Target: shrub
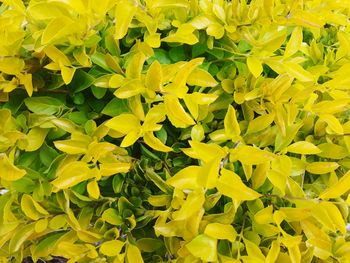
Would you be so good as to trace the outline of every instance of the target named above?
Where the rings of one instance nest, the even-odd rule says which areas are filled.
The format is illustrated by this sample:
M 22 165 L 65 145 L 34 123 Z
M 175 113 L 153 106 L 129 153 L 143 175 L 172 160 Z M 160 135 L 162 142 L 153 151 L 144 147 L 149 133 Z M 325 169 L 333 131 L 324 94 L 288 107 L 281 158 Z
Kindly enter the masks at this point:
M 26 257 L 47 260 L 55 256 L 65 257 L 71 262 L 245 262 L 350 262 L 350 239 L 346 226 L 349 219 L 350 157 L 350 66 L 349 1 L 289 0 L 64 0 L 0 0 L 0 140 L 0 173 L 2 192 L 0 199 L 0 255 L 2 262 L 20 262 Z

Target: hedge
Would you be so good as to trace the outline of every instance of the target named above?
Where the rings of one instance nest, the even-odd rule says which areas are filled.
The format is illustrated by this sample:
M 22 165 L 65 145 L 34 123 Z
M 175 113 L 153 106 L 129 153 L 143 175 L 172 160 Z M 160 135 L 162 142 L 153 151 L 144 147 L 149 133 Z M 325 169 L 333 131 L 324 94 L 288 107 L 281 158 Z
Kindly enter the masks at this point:
M 65 257 L 69 263 L 78 262 L 168 262 L 273 263 L 350 262 L 349 208 L 350 164 L 350 0 L 49 0 L 0 0 L 0 249 L 0 262 L 21 262 L 29 256 L 34 261 Z

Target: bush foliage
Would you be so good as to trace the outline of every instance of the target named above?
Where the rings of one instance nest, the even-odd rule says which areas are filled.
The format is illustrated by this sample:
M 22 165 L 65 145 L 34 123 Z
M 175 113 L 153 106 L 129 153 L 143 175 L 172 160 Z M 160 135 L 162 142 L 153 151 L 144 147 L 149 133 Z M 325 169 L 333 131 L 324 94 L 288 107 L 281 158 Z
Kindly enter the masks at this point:
M 349 218 L 350 160 L 350 0 L 23 0 L 0 0 L 0 148 L 0 173 L 2 192 L 0 201 L 0 262 L 20 262 L 26 257 L 48 260 L 54 256 L 63 256 L 71 262 L 180 262 L 242 262 L 247 263 L 350 262 L 350 237 L 346 227 Z

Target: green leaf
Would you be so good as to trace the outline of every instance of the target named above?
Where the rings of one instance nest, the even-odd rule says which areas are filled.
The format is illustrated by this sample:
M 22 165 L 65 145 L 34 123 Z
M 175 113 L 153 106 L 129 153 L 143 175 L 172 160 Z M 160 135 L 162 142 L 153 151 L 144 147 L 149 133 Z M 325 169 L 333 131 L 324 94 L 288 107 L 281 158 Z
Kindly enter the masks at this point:
M 33 97 L 29 98 L 25 98 L 24 102 L 27 108 L 34 113 L 41 114 L 45 114 L 52 115 L 57 113 L 63 109 L 67 107 L 65 105 L 62 101 L 52 97 Z
M 93 76 L 81 69 L 76 70 L 76 71 L 72 80 L 68 86 L 69 89 L 75 93 L 81 92 L 89 87 L 94 83 L 95 79 Z

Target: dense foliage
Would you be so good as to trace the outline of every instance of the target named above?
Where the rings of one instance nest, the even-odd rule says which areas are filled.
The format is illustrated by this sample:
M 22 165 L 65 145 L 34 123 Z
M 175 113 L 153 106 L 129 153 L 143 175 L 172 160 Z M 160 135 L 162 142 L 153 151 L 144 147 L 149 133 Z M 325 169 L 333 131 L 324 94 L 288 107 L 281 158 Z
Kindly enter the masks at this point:
M 54 256 L 62 256 L 73 262 L 177 262 L 182 263 L 209 262 L 280 263 L 315 262 L 350 262 L 350 236 L 346 228 L 349 219 L 350 159 L 350 0 L 8 0 L 0 0 L 0 175 L 1 180 L 0 213 L 0 262 L 20 262 L 26 257 L 48 260 Z

